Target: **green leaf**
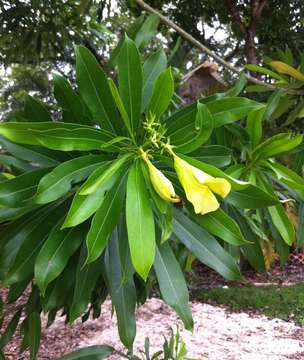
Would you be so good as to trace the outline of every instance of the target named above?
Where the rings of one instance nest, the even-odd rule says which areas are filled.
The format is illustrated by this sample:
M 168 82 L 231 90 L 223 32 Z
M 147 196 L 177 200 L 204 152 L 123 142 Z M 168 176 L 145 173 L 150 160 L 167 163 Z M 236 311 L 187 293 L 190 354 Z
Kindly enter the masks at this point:
M 149 198 L 146 189 L 141 167 L 140 161 L 136 161 L 131 168 L 129 172 L 127 184 L 126 209 L 126 214 L 128 238 L 133 266 L 138 274 L 145 280 L 153 263 L 155 254 L 155 230 L 154 219 Z
M 89 303 L 91 298 L 91 294 L 96 284 L 97 280 L 101 273 L 101 263 L 100 259 L 96 261 L 89 264 L 84 264 L 87 254 L 86 248 L 85 244 L 83 244 L 76 270 L 76 280 L 73 297 L 72 303 L 70 307 L 69 316 L 69 321 L 71 323 L 84 313 Z
M 90 230 L 89 230 L 86 241 L 87 246 L 88 256 L 85 263 L 90 263 L 99 257 L 103 251 L 106 245 L 110 235 L 117 223 L 122 209 L 125 196 L 125 176 L 120 176 L 116 182 L 113 186 L 106 194 L 100 208 L 97 211 L 92 221 Z
M 231 149 L 228 148 L 224 146 L 218 145 L 208 145 L 197 149 L 189 154 L 190 157 L 205 163 L 210 164 L 217 167 L 225 167 L 229 165 L 231 163 L 232 153 Z
M 247 83 L 247 80 L 244 72 L 242 72 L 239 77 L 239 78 L 235 83 L 232 88 L 231 88 L 227 91 L 226 92 L 226 96 L 231 97 L 235 97 L 239 95 L 243 90 Z
M 57 74 L 53 76 L 54 90 L 54 95 L 56 99 L 59 106 L 61 107 L 62 111 L 63 120 L 66 122 L 71 123 L 90 124 L 90 120 L 86 111 L 85 106 L 82 101 L 80 97 L 73 89 L 68 80 L 64 77 Z
M 0 153 L 0 164 L 15 169 L 22 171 L 29 171 L 34 169 L 32 165 L 31 165 L 27 162 L 17 158 L 16 157 L 4 154 L 2 156 Z
M 297 242 L 297 247 L 303 247 L 304 243 L 304 202 L 302 201 L 299 206 L 299 222 L 297 234 L 298 241 Z
M 118 90 L 113 80 L 112 79 L 108 79 L 111 92 L 117 107 L 124 123 L 132 139 L 134 137 L 132 127 L 129 116 L 124 106 L 123 102 L 121 98 Z
M 259 240 L 252 229 L 248 220 L 247 216 L 242 213 L 242 212 L 231 206 L 229 206 L 229 212 L 231 215 L 239 225 L 244 236 L 246 240 L 250 242 L 250 244 L 244 245 L 241 248 L 242 252 L 252 267 L 258 271 L 265 271 L 265 264 L 262 249 L 260 245 Z
M 159 49 L 159 50 L 149 56 L 143 65 L 143 78 L 142 101 L 142 108 L 141 106 L 142 113 L 146 108 L 150 100 L 152 95 L 154 83 L 162 71 L 166 70 L 167 60 L 166 55 L 163 49 Z
M 1 182 L 0 183 L 0 204 L 4 206 L 15 208 L 26 206 L 26 201 L 35 194 L 39 180 L 48 172 L 48 169 L 38 169 L 23 174 L 11 179 Z
M 136 291 L 133 279 L 133 276 L 126 281 L 124 281 L 123 276 L 120 257 L 117 230 L 115 229 L 105 252 L 104 261 L 104 272 L 106 275 L 106 281 L 109 292 L 110 293 L 117 317 L 118 329 L 120 338 L 123 343 L 128 349 L 132 348 L 136 332 L 135 310 L 136 302 Z
M 267 105 L 264 114 L 263 119 L 270 121 L 272 116 L 277 109 L 280 103 L 281 99 L 283 95 L 283 90 L 281 89 L 276 89 L 271 95 L 268 100 L 267 103 Z
M 81 186 L 73 198 L 73 201 L 66 218 L 62 227 L 62 228 L 75 226 L 83 222 L 96 212 L 103 202 L 105 193 L 111 189 L 116 180 L 116 176 L 114 176 L 102 186 L 95 192 L 89 195 L 80 195 L 82 188 Z
M 278 80 L 283 80 L 283 77 L 276 73 L 271 70 L 261 66 L 252 64 L 246 64 L 245 67 L 249 70 L 254 72 L 258 72 L 263 74 L 268 75 Z
M 0 143 L 8 152 L 16 157 L 16 158 L 25 160 L 32 163 L 38 164 L 44 166 L 55 166 L 60 163 L 56 157 L 57 153 L 54 151 L 48 149 L 31 146 L 24 147 L 13 143 L 7 140 L 0 136 Z
M 76 46 L 76 75 L 78 87 L 82 98 L 92 113 L 93 119 L 95 121 L 103 128 L 114 133 L 119 132 L 120 126 L 120 122 L 110 90 L 106 76 L 96 58 L 88 49 L 83 46 Z
M 177 146 L 177 151 L 184 153 L 192 152 L 197 149 L 207 141 L 211 135 L 214 127 L 214 121 L 213 117 L 209 111 L 207 106 L 198 102 L 197 105 L 197 112 L 194 125 L 192 131 L 193 137 L 185 142 L 184 142 Z M 176 143 L 172 142 L 173 146 Z
M 247 243 L 242 234 L 239 227 L 236 222 L 221 209 L 217 209 L 219 210 L 203 215 L 205 216 L 197 215 L 192 215 L 192 218 L 202 227 L 210 233 L 233 245 L 243 245 Z
M 225 98 L 206 98 L 199 101 L 206 105 L 214 120 L 214 127 L 216 128 L 239 120 L 247 115 L 253 110 L 264 107 L 264 105 L 249 99 L 240 97 L 229 97 Z M 172 143 L 176 143 L 189 140 L 193 137 L 192 132 L 196 111 L 196 103 L 182 109 L 181 111 L 174 114 L 167 120 L 168 124 L 168 129 L 166 134 L 170 137 Z
M 61 230 L 62 220 L 60 220 L 58 224 L 54 227 L 43 245 L 36 259 L 34 271 L 36 282 L 44 296 L 48 284 L 56 278 L 63 271 L 67 264 L 69 259 L 75 252 L 85 238 L 87 226 L 73 227 L 75 228 Z
M 85 179 L 90 173 L 107 160 L 107 158 L 103 155 L 88 155 L 76 158 L 63 163 L 58 166 L 40 180 L 34 200 L 36 203 L 41 204 L 47 203 L 55 200 L 66 194 L 72 187 L 72 185 Z
M 54 224 L 62 217 L 64 212 L 66 209 L 66 204 L 59 203 L 54 206 L 48 207 L 43 211 L 41 211 L 36 216 L 34 220 L 30 221 L 24 226 L 22 227 L 20 233 L 16 236 L 20 245 L 17 249 L 16 255 L 9 267 L 5 280 L 5 284 L 8 286 L 26 279 L 33 273 L 35 260 L 43 243 L 49 235 L 49 231 L 53 228 Z
M 126 35 L 118 57 L 118 69 L 119 91 L 125 108 L 130 120 L 132 133 L 136 132 L 139 128 L 139 124 L 142 96 L 142 71 L 138 49 L 133 41 Z
M 51 122 L 52 120 L 51 116 L 50 115 L 44 105 L 38 100 L 29 95 L 28 94 L 25 98 L 25 102 L 24 107 L 25 118 L 29 121 L 34 122 Z
M 168 243 L 165 243 L 156 248 L 156 254 L 154 263 L 154 267 L 159 285 L 162 296 L 166 303 L 172 307 L 179 315 L 183 321 L 186 329 L 191 330 L 193 327 L 193 319 L 188 305 L 189 301 L 189 296 L 187 287 L 184 276 L 172 250 Z
M 58 360 L 101 360 L 107 357 L 114 352 L 113 348 L 109 346 L 101 346 L 97 345 L 95 346 L 91 346 L 74 351 L 57 359 Z
M 184 245 L 203 263 L 216 271 L 226 278 L 232 280 L 240 279 L 240 272 L 234 260 L 218 243 L 210 234 L 192 221 L 180 211 L 175 209 L 174 211 L 173 232 Z
M 16 312 L 11 320 L 7 326 L 0 339 L 0 349 L 3 349 L 9 342 L 13 336 L 15 332 L 19 322 L 21 316 L 22 310 L 23 309 L 21 309 Z
M 116 172 L 120 170 L 123 166 L 133 155 L 127 154 L 113 161 L 109 164 L 102 166 L 94 171 L 83 185 L 81 188 L 80 195 L 88 195 L 96 191 L 106 183 Z
M 263 165 L 272 170 L 275 174 L 277 178 L 285 184 L 295 189 L 303 190 L 304 188 L 304 179 L 295 172 L 281 164 L 277 162 L 271 161 L 265 161 L 267 162 L 263 162 Z
M 82 150 L 99 150 L 102 145 L 113 139 L 113 135 L 106 131 L 78 124 L 72 124 L 55 122 L 35 123 L 19 123 L 7 122 L 0 124 L 0 134 L 12 141 L 18 143 L 32 145 L 40 145 L 51 149 L 65 151 Z M 113 146 L 105 150 L 112 151 L 116 148 Z
M 153 14 L 148 16 L 141 26 L 134 39 L 134 41 L 138 48 L 142 48 L 146 46 L 152 39 L 154 37 L 158 27 L 160 19 L 158 15 Z
M 251 148 L 253 149 L 260 143 L 262 136 L 262 122 L 264 117 L 265 109 L 267 108 L 262 108 L 260 109 L 251 111 L 248 115 L 246 125 L 246 129 L 249 135 L 251 143 Z
M 291 150 L 300 145 L 303 139 L 303 135 L 294 135 L 290 133 L 283 133 L 272 136 L 265 141 L 256 147 L 252 153 L 252 157 L 254 161 L 256 161 L 261 158 L 265 159 L 266 158 L 272 157 Z
M 28 323 L 29 330 L 28 339 L 29 343 L 30 355 L 30 360 L 35 360 L 37 356 L 40 344 L 41 330 L 41 324 L 40 315 L 36 312 L 32 312 L 29 316 L 29 325 Z
M 169 68 L 160 73 L 160 74 L 154 83 L 152 96 L 146 111 L 147 114 L 151 114 L 155 115 L 156 119 L 159 119 L 162 114 L 166 111 L 169 105 L 173 95 L 174 91 L 174 81 L 172 73 L 171 68 Z

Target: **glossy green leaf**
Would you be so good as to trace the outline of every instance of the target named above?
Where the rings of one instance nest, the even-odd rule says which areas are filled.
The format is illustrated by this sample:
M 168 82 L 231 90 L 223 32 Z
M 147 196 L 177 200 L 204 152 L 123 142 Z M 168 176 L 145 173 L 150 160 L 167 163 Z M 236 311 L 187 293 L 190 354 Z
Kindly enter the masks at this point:
M 299 176 L 297 173 L 283 165 L 277 162 L 272 161 L 268 161 L 262 164 L 267 167 L 273 171 L 278 179 L 287 185 L 295 189 L 303 190 L 304 188 L 304 181 L 303 177 Z
M 27 121 L 36 122 L 50 122 L 53 120 L 52 119 L 49 113 L 45 107 L 40 101 L 36 99 L 31 96 L 27 95 L 25 99 L 24 109 L 25 117 Z
M 191 330 L 193 327 L 193 321 L 190 309 L 188 304 L 189 302 L 189 296 L 187 287 L 183 273 L 177 260 L 169 244 L 165 243 L 157 247 L 155 256 L 154 267 L 162 296 L 166 303 L 174 309 L 182 319 L 186 329 Z
M 255 161 L 261 158 L 266 159 L 264 158 L 269 158 L 291 150 L 300 145 L 303 139 L 303 135 L 294 135 L 290 133 L 282 133 L 273 136 L 269 138 L 262 143 L 258 145 L 252 153 L 252 157 Z
M 40 343 L 41 331 L 41 323 L 40 316 L 41 315 L 36 312 L 32 312 L 29 316 L 29 325 L 28 323 L 29 328 L 29 332 L 28 337 L 30 353 L 30 360 L 35 360 L 37 357 L 38 352 Z
M 303 247 L 304 243 L 304 202 L 301 202 L 299 208 L 299 223 L 297 233 L 297 246 L 299 247 Z
M 106 183 L 116 172 L 120 170 L 123 166 L 133 155 L 127 154 L 115 160 L 110 163 L 104 165 L 94 171 L 81 188 L 80 195 L 88 195 L 96 191 Z
M 55 200 L 66 194 L 72 187 L 72 185 L 83 180 L 90 175 L 90 173 L 107 160 L 106 155 L 87 155 L 67 161 L 61 164 L 42 178 L 38 185 L 37 192 L 34 198 L 34 202 L 41 204 L 47 203 Z
M 19 322 L 21 316 L 22 310 L 23 309 L 21 309 L 16 312 L 7 326 L 0 339 L 0 349 L 2 349 L 6 346 L 13 336 L 15 332 Z
M 136 332 L 135 310 L 136 302 L 136 291 L 133 279 L 132 277 L 125 281 L 124 282 L 120 257 L 117 230 L 114 230 L 110 241 L 105 252 L 104 261 L 104 269 L 106 276 L 106 281 L 108 289 L 111 295 L 112 301 L 117 317 L 118 329 L 120 338 L 123 343 L 128 349 L 132 348 Z
M 65 268 L 69 259 L 79 247 L 84 240 L 87 230 L 87 225 L 61 230 L 62 220 L 60 220 L 58 224 L 53 228 L 38 254 L 35 263 L 34 273 L 36 282 L 43 294 L 44 294 L 49 283 L 55 279 Z
M 128 238 L 133 266 L 138 274 L 145 280 L 153 263 L 155 254 L 155 230 L 154 219 L 149 198 L 146 190 L 145 183 L 141 169 L 140 161 L 136 161 L 129 171 L 127 185 L 126 208 L 126 215 Z
M 5 284 L 8 285 L 27 279 L 34 271 L 34 266 L 35 260 L 44 242 L 49 235 L 49 231 L 53 228 L 54 224 L 62 217 L 66 209 L 66 204 L 59 203 L 54 206 L 48 207 L 39 213 L 33 220 L 28 222 L 22 229 L 20 233 L 16 235 L 16 240 L 20 245 L 17 249 L 16 255 L 9 267 L 5 280 Z
M 171 68 L 169 68 L 160 73 L 160 74 L 154 83 L 152 96 L 146 111 L 147 114 L 151 114 L 155 115 L 156 119 L 159 119 L 162 114 L 166 111 L 169 105 L 173 95 L 174 91 L 174 81 L 172 73 Z
M 8 122 L 0 124 L 0 134 L 12 141 L 18 143 L 32 145 L 40 145 L 51 149 L 64 151 L 83 150 L 99 150 L 102 145 L 113 139 L 113 135 L 106 131 L 78 124 L 72 124 L 55 122 L 35 123 L 18 123 Z M 113 150 L 114 146 L 106 149 L 109 151 Z
M 195 121 L 193 124 L 192 134 L 192 138 L 180 143 L 181 144 L 176 144 L 172 142 L 173 145 L 177 145 L 177 151 L 184 153 L 187 153 L 195 151 L 197 149 L 207 141 L 211 135 L 214 127 L 214 121 L 213 117 L 208 109 L 207 105 L 202 104 L 198 102 L 197 105 L 197 111 Z
M 69 315 L 69 321 L 72 322 L 84 313 L 89 303 L 91 298 L 91 294 L 94 288 L 98 278 L 101 273 L 101 263 L 100 259 L 94 262 L 85 265 L 85 260 L 87 256 L 87 252 L 85 244 L 83 244 L 81 254 L 77 265 L 76 272 L 76 279 L 72 303 L 70 308 Z
M 262 121 L 264 117 L 265 109 L 266 108 L 262 108 L 260 109 L 251 111 L 248 115 L 246 125 L 246 129 L 249 135 L 252 149 L 253 149 L 260 143 L 262 136 Z
M 64 77 L 60 75 L 55 74 L 53 77 L 54 89 L 54 95 L 56 99 L 58 104 L 62 110 L 62 116 L 64 121 L 70 123 L 90 124 L 90 119 L 86 111 L 85 106 L 80 97 L 73 89 L 68 80 Z
M 154 37 L 158 27 L 160 19 L 158 15 L 153 14 L 148 16 L 142 24 L 134 39 L 134 41 L 138 48 L 142 48 L 148 44 L 152 39 Z
M 28 206 L 15 208 L 11 208 L 0 206 L 0 220 L 1 222 L 18 219 L 19 218 L 24 215 L 38 207 L 40 205 L 30 205 Z
M 141 108 L 142 94 L 142 71 L 138 49 L 133 41 L 126 35 L 118 57 L 118 70 L 119 92 L 130 121 L 132 133 L 136 132 L 138 129 Z
M 47 169 L 38 169 L 23 174 L 11 179 L 1 182 L 0 183 L 0 205 L 15 208 L 21 207 L 27 205 L 26 200 L 32 197 L 35 193 L 40 179 L 47 173 Z
M 86 241 L 87 246 L 88 256 L 85 263 L 90 263 L 99 257 L 103 251 L 106 245 L 110 235 L 117 223 L 122 209 L 125 197 L 125 176 L 120 176 L 116 182 L 113 186 L 106 194 L 100 208 L 97 211 L 92 221 L 90 230 L 89 230 Z
M 245 67 L 249 70 L 254 72 L 258 72 L 264 74 L 264 75 L 268 75 L 278 80 L 282 80 L 283 79 L 280 75 L 276 73 L 271 70 L 261 66 L 252 64 L 246 64 Z
M 221 209 L 216 210 L 218 211 L 211 212 L 203 216 L 199 215 L 192 215 L 193 220 L 199 224 L 199 225 L 210 233 L 233 245 L 243 245 L 247 243 L 243 236 L 237 223 Z
M 219 244 L 209 233 L 191 220 L 179 210 L 174 209 L 173 232 L 184 245 L 203 263 L 216 271 L 226 278 L 232 280 L 240 279 L 240 272 L 234 260 Z
M 200 161 L 207 164 L 210 164 L 217 167 L 225 167 L 231 164 L 232 152 L 229 148 L 219 145 L 208 145 L 197 149 L 189 154 L 190 157 Z
M 274 114 L 278 107 L 280 103 L 283 93 L 282 89 L 276 89 L 271 95 L 268 100 L 263 118 L 264 119 L 268 121 L 270 121 L 273 114 Z
M 110 355 L 114 352 L 113 348 L 109 346 L 105 346 L 95 345 L 96 346 L 91 346 L 74 351 L 57 359 L 58 360 L 100 360 L 104 359 Z
M 34 169 L 32 165 L 31 165 L 27 162 L 17 158 L 16 157 L 4 154 L 0 154 L 0 164 L 15 169 L 22 171 L 29 171 Z
M 242 72 L 239 77 L 239 78 L 235 83 L 232 88 L 231 88 L 227 91 L 226 92 L 226 96 L 230 97 L 234 97 L 239 95 L 243 90 L 247 83 L 247 80 L 245 75 L 244 72 Z
M 92 113 L 93 121 L 97 122 L 102 128 L 114 133 L 119 132 L 120 121 L 111 94 L 106 76 L 96 58 L 88 49 L 83 46 L 76 46 L 76 76 L 80 94 L 86 104 Z
M 116 176 L 114 176 L 102 186 L 95 192 L 89 195 L 80 195 L 82 188 L 81 186 L 74 197 L 70 208 L 63 225 L 62 224 L 62 228 L 75 226 L 83 222 L 96 212 L 103 202 L 105 193 L 111 189 L 116 180 Z
M 152 95 L 154 83 L 162 71 L 166 70 L 167 60 L 166 55 L 163 49 L 159 49 L 159 50 L 149 56 L 143 65 L 143 78 L 142 101 L 142 108 L 141 106 L 142 113 L 146 108 L 150 100 Z

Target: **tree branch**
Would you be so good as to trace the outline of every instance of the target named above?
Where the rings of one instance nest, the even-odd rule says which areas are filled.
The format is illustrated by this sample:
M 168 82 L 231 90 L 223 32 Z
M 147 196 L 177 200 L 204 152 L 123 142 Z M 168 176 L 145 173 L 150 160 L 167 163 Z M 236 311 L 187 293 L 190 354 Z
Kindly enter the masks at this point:
M 237 23 L 243 35 L 246 36 L 248 30 L 246 26 L 243 22 L 239 13 L 236 8 L 236 1 L 234 0 L 225 0 L 226 4 L 234 22 Z
M 156 10 L 147 4 L 142 0 L 134 0 L 136 4 L 137 4 L 144 10 L 151 13 L 158 15 L 161 21 L 168 26 L 173 29 L 185 39 L 191 43 L 196 47 L 202 51 L 206 53 L 220 64 L 227 68 L 233 72 L 238 74 L 242 73 L 243 69 L 234 66 L 226 61 L 214 52 L 212 51 L 176 24 L 165 16 L 161 14 L 158 10 Z M 255 84 L 264 86 L 269 89 L 274 90 L 279 87 L 266 83 L 251 76 L 247 73 L 244 74 L 247 80 Z M 282 88 L 283 91 L 290 94 L 299 95 L 304 95 L 304 91 L 297 91 L 290 89 L 286 89 Z

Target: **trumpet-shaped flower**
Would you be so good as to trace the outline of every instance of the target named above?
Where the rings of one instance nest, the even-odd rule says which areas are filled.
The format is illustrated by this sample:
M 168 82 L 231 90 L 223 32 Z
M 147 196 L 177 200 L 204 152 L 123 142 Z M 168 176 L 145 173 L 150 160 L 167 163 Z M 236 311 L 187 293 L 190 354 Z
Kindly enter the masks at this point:
M 187 199 L 193 204 L 195 213 L 200 214 L 205 214 L 217 210 L 220 206 L 213 192 L 224 198 L 228 195 L 231 189 L 231 185 L 226 179 L 220 178 L 215 178 L 188 163 L 174 154 L 173 153 L 174 161 L 174 166 L 178 177 L 185 191 Z
M 148 166 L 151 183 L 152 183 L 153 187 L 160 197 L 169 202 L 171 202 L 175 203 L 180 202 L 180 198 L 176 195 L 174 188 L 170 180 L 159 170 L 147 159 L 145 159 L 146 162 Z

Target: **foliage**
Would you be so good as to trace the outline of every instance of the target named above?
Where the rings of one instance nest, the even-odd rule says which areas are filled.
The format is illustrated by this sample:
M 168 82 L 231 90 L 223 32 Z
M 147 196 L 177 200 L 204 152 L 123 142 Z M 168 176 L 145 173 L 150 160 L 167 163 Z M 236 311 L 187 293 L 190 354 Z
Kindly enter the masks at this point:
M 10 121 L 0 124 L 1 144 L 8 153 L 0 156 L 4 167 L 0 184 L 0 217 L 3 224 L 1 236 L 0 271 L 4 286 L 10 286 L 9 300 L 14 303 L 30 284 L 31 292 L 27 303 L 21 305 L 0 342 L 3 348 L 21 321 L 22 350 L 30 348 L 31 358 L 35 359 L 40 339 L 40 313 L 48 313 L 49 325 L 54 321 L 56 313 L 62 310 L 69 324 L 81 316 L 84 321 L 91 315 L 99 318 L 101 304 L 109 294 L 116 313 L 120 338 L 126 347 L 131 350 L 136 332 L 135 307 L 145 301 L 152 283 L 157 281 L 163 298 L 179 315 L 188 329 L 192 328 L 193 322 L 188 303 L 189 296 L 182 270 L 183 260 L 189 253 L 230 280 L 240 279 L 238 264 L 241 253 L 256 270 L 265 270 L 263 242 L 276 247 L 283 264 L 296 237 L 295 230 L 279 199 L 303 197 L 303 179 L 291 170 L 276 162 L 276 156 L 298 148 L 302 141 L 302 135 L 278 134 L 265 140 L 262 133 L 262 123 L 271 106 L 238 96 L 244 85 L 243 79 L 227 92 L 200 99 L 197 103 L 175 110 L 173 105 L 174 81 L 164 53 L 161 48 L 142 61 L 135 42 L 125 35 L 115 60 L 118 84 L 107 77 L 92 53 L 82 45 L 76 48 L 76 90 L 62 77 L 55 77 L 55 97 L 63 111 L 61 121 L 54 121 L 41 103 L 31 99 L 23 112 L 10 117 Z M 246 118 L 246 129 L 236 122 Z
M 273 286 L 261 287 L 250 286 L 242 287 L 217 288 L 197 290 L 195 294 L 201 301 L 210 301 L 226 305 L 234 311 L 241 311 L 256 310 L 271 318 L 280 318 L 284 320 L 292 320 L 296 322 L 300 325 L 304 325 L 304 320 L 303 313 L 304 307 L 303 294 L 304 288 L 303 284 L 299 284 L 282 287 Z

